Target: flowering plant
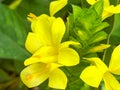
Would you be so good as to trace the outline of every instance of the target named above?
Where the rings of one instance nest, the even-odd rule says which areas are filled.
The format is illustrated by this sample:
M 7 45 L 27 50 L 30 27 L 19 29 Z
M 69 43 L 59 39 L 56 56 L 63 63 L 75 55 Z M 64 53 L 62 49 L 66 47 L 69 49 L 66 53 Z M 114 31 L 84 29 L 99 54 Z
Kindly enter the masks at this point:
M 15 76 L 7 74 L 9 71 L 9 69 L 4 68 L 5 65 L 1 66 L 0 72 L 1 76 L 6 76 L 4 77 L 9 79 L 5 81 L 9 83 L 1 87 L 0 89 L 5 89 L 9 87 L 17 82 L 16 88 L 24 88 L 21 90 L 27 90 L 30 88 L 34 89 L 39 88 L 43 90 L 54 90 L 58 89 L 63 90 L 120 90 L 120 85 L 119 81 L 120 73 L 120 34 L 119 36 L 120 30 L 120 21 L 119 23 L 120 15 L 120 0 L 116 3 L 111 0 L 80 0 L 78 6 L 69 0 L 56 0 L 49 2 L 49 6 L 48 13 L 44 13 L 38 14 L 38 16 L 33 13 L 28 14 L 27 19 L 28 20 L 26 25 L 22 24 L 24 17 L 20 18 L 20 20 L 16 20 L 18 16 L 19 18 L 19 14 L 24 15 L 23 13 L 18 12 L 20 8 L 19 5 L 24 5 L 25 1 L 19 0 L 13 2 L 7 7 L 1 4 L 0 5 L 1 10 L 2 14 L 4 13 L 4 8 L 8 10 L 6 16 L 10 11 L 10 15 L 14 14 L 12 17 L 8 17 L 14 19 L 14 25 L 12 24 L 14 28 L 13 33 L 9 32 L 9 29 L 4 30 L 4 26 L 0 25 L 1 29 L 0 34 L 4 39 L 0 39 L 1 40 L 0 47 L 1 48 L 0 53 L 0 63 L 7 63 L 1 59 L 7 60 L 12 59 L 12 64 L 13 62 L 15 67 L 12 66 L 13 64 L 9 67 L 18 68 L 18 65 L 20 65 L 20 69 L 15 72 L 16 69 L 10 70 Z M 5 18 L 0 18 L 1 22 L 3 19 L 7 20 L 6 25 L 10 26 L 9 19 Z M 6 47 L 5 48 L 5 44 L 10 46 Z M 17 17 L 13 17 L 15 13 Z M 27 27 L 31 25 L 31 28 Z M 7 64 L 9 65 L 11 61 Z M 3 71 L 8 70 L 8 72 Z

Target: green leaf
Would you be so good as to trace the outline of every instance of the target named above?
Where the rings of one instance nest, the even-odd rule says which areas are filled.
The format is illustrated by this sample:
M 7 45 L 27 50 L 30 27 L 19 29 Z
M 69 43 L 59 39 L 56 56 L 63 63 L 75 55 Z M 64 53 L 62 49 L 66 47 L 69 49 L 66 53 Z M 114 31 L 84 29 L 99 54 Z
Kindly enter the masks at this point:
M 72 6 L 73 10 L 73 14 L 74 18 L 80 17 L 79 16 L 82 10 L 79 6 L 73 5 Z
M 103 11 L 103 0 L 99 0 L 98 2 L 94 4 L 91 8 L 94 8 L 99 16 L 101 16 Z
M 98 32 L 109 26 L 110 25 L 106 22 L 102 22 L 104 23 L 101 23 L 96 27 L 93 29 L 92 28 L 92 32 L 93 34 Z
M 112 29 L 109 35 L 107 43 L 111 44 L 111 47 L 106 50 L 104 54 L 103 59 L 108 66 L 109 64 L 109 62 L 111 58 L 111 55 L 113 51 L 116 46 L 116 45 L 120 44 L 120 14 L 116 14 L 114 17 L 114 24 Z M 111 29 L 111 28 L 110 27 L 110 29 Z
M 25 25 L 24 24 L 23 20 L 21 20 L 20 16 L 15 12 L 11 10 L 7 7 L 4 5 L 0 4 L 0 13 L 1 11 L 0 16 L 0 32 L 2 32 L 7 35 L 15 41 L 21 45 L 25 46 L 24 45 L 25 39 L 27 34 Z
M 26 29 L 18 14 L 10 10 L 5 6 L 1 4 L 0 5 L 0 58 L 7 59 L 23 60 L 22 61 L 25 59 L 29 56 L 31 55 L 25 50 L 24 45 L 25 40 L 27 33 L 26 34 Z
M 6 35 L 1 32 L 0 33 L 0 58 L 9 59 L 22 60 L 22 61 L 28 57 L 31 55 L 27 52 L 27 51 L 14 41 Z
M 116 14 L 114 19 L 114 23 L 113 28 L 111 34 L 109 42 L 110 40 L 110 44 L 115 45 L 116 44 L 120 44 L 120 14 Z
M 91 37 L 88 43 L 91 44 L 96 43 L 94 42 L 99 42 L 107 38 L 107 34 L 103 31 L 99 32 L 96 34 L 92 36 L 94 37 Z
M 80 64 L 73 67 L 68 67 L 62 68 L 63 70 L 66 74 L 68 78 L 68 84 L 66 90 L 81 90 L 81 88 L 84 84 L 84 82 L 79 78 L 80 76 L 80 74 L 85 67 L 89 65 L 88 63 L 81 61 L 81 63 Z

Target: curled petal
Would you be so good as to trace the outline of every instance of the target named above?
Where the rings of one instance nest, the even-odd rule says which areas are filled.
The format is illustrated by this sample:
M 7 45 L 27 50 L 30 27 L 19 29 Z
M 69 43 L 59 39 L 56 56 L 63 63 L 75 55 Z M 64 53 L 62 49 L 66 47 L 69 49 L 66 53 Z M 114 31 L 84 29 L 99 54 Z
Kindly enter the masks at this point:
M 87 0 L 87 2 L 91 5 L 95 4 L 97 1 L 100 1 L 98 0 Z
M 87 2 L 91 5 L 92 5 L 99 1 L 100 0 L 87 0 Z M 109 0 L 104 0 L 104 7 L 106 7 L 110 5 L 110 4 Z
M 58 64 L 59 63 L 66 66 L 73 66 L 79 64 L 80 59 L 78 53 L 74 50 L 71 48 L 63 48 L 59 50 L 58 60 Z
M 58 89 L 65 89 L 67 84 L 67 78 L 63 71 L 61 71 L 61 70 L 57 68 L 55 69 L 50 73 L 49 80 L 49 87 L 55 88 Z
M 116 6 L 112 5 L 110 5 L 104 8 L 104 10 L 102 14 L 102 18 L 103 20 L 108 17 L 112 16 L 114 14 L 120 13 L 120 4 Z
M 49 74 L 49 70 L 46 66 L 46 64 L 40 63 L 37 63 L 33 64 L 27 67 L 22 71 L 20 75 L 21 79 L 24 83 L 24 84 L 30 88 L 33 87 L 40 85 L 42 83 L 48 78 Z
M 110 6 L 105 8 L 104 10 L 110 13 L 111 13 L 115 14 L 120 13 L 120 4 L 116 6 L 110 5 Z
M 72 41 L 68 41 L 64 42 L 60 44 L 60 48 L 68 48 L 70 44 L 71 45 L 80 45 L 80 43 Z
M 107 44 L 101 44 L 99 45 L 94 47 L 89 50 L 88 52 L 99 52 L 103 50 L 108 48 L 109 47 L 111 46 Z
M 68 0 L 55 0 L 57 1 L 52 1 L 50 4 L 50 16 L 52 16 L 56 13 L 66 5 Z
M 112 73 L 120 75 L 120 45 L 118 45 L 114 50 L 112 54 L 109 66 L 109 68 Z
M 80 76 L 81 79 L 87 84 L 94 87 L 98 87 L 99 86 L 101 81 L 103 77 L 103 73 L 101 73 L 101 71 L 95 66 L 89 66 L 83 70 Z

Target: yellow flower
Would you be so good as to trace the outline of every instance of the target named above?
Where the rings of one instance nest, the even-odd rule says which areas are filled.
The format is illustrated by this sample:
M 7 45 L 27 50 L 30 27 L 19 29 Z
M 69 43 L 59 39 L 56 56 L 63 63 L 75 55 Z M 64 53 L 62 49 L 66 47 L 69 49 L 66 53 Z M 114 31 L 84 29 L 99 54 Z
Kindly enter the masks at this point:
M 52 16 L 61 9 L 67 4 L 68 0 L 55 0 L 57 1 L 52 1 L 50 4 L 50 16 Z
M 29 87 L 34 87 L 40 84 L 49 78 L 49 87 L 60 89 L 65 89 L 67 84 L 67 78 L 63 71 L 62 71 L 57 67 L 66 66 L 73 66 L 79 63 L 79 56 L 76 51 L 69 47 L 70 44 L 75 45 L 76 45 L 80 44 L 72 41 L 68 41 L 61 43 L 63 36 L 65 32 L 65 25 L 63 21 L 60 17 L 56 18 L 54 17 L 50 17 L 44 14 L 37 17 L 35 15 L 31 14 L 28 16 L 30 16 L 29 20 L 32 22 L 31 26 L 32 30 L 33 31 L 28 34 L 27 39 L 25 45 L 28 51 L 32 53 L 33 55 L 29 58 L 25 60 L 24 64 L 28 67 L 24 69 L 21 73 L 21 78 L 24 83 Z
M 109 0 L 104 0 L 104 9 L 102 14 L 102 18 L 103 20 L 108 17 L 112 16 L 114 14 L 120 13 L 120 4 L 116 5 L 118 6 L 110 5 L 110 4 Z M 91 5 L 92 5 L 98 1 L 100 0 L 87 0 L 87 2 Z
M 82 72 L 80 76 L 80 77 L 83 81 L 89 85 L 94 87 L 98 87 L 101 81 L 103 80 L 105 84 L 106 90 L 120 90 L 120 85 L 119 83 L 111 73 L 115 74 L 120 75 L 120 45 L 116 47 L 113 52 L 111 58 L 109 65 L 109 67 L 106 66 L 100 59 L 96 57 L 92 58 L 86 58 L 86 60 L 91 61 L 93 64 L 92 65 L 85 68 Z

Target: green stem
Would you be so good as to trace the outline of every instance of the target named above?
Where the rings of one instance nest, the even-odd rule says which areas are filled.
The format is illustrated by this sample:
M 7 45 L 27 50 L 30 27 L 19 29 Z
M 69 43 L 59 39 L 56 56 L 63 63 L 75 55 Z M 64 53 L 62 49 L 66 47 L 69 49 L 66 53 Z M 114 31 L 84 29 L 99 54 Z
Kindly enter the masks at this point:
M 107 43 L 108 44 L 110 44 L 110 38 L 114 30 L 114 24 L 113 27 L 111 31 L 108 36 Z M 102 60 L 105 61 L 106 54 L 107 52 L 107 48 L 104 52 Z M 115 20 L 115 17 L 114 18 Z

